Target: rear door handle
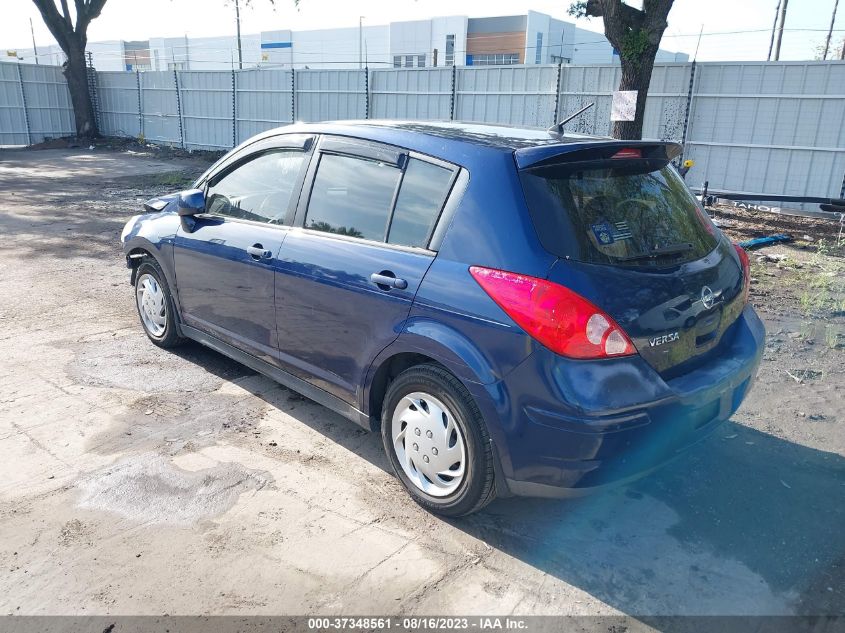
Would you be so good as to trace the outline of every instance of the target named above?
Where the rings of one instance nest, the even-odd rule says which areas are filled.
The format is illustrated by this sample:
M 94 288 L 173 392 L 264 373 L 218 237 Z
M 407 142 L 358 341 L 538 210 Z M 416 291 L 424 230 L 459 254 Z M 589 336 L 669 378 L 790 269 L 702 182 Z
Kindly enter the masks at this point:
M 253 244 L 255 245 L 246 248 L 246 252 L 250 255 L 255 259 L 269 259 L 272 257 L 272 253 L 270 250 L 266 249 L 260 244 Z
M 406 289 L 408 285 L 406 280 L 397 277 L 389 271 L 383 271 L 380 273 L 374 273 L 370 275 L 370 281 L 383 289 L 387 289 L 394 288 L 402 290 Z

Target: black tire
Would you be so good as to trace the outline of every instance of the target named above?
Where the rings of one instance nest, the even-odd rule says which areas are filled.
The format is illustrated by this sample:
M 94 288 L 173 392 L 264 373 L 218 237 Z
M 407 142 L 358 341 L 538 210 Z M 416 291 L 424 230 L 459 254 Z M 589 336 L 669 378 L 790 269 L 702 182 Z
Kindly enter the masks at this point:
M 382 437 L 385 449 L 394 471 L 414 500 L 425 509 L 436 514 L 453 517 L 468 515 L 481 509 L 495 498 L 493 455 L 489 435 L 478 406 L 462 383 L 443 367 L 431 364 L 413 366 L 399 374 L 390 384 L 385 397 L 382 410 Z M 393 443 L 393 414 L 405 396 L 415 392 L 423 392 L 435 397 L 448 408 L 462 434 L 467 453 L 464 479 L 456 490 L 447 496 L 433 496 L 425 492 L 407 476 L 401 464 Z
M 164 273 L 156 260 L 150 257 L 146 257 L 136 270 L 135 303 L 143 330 L 152 343 L 162 348 L 173 348 L 183 343 L 185 339 L 179 335 L 176 323 L 176 313 L 171 293 Z M 138 300 L 137 290 L 139 281 L 146 275 L 152 276 L 163 291 L 165 304 L 165 323 L 163 332 L 159 334 L 150 331 L 145 323 Z

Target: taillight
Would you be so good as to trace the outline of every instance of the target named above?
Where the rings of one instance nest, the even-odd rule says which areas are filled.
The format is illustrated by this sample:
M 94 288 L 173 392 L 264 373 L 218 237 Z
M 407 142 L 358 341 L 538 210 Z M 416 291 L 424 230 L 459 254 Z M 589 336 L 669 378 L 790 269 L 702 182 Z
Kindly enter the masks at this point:
M 637 352 L 624 330 L 616 324 L 612 318 L 583 297 L 563 286 L 538 278 L 505 271 L 473 266 L 469 272 L 485 291 L 509 316 L 532 337 L 556 353 L 575 359 L 593 359 L 631 355 Z
M 750 289 L 750 264 L 748 256 L 744 249 L 737 244 L 733 244 L 733 245 L 737 252 L 741 265 L 743 280 L 743 299 L 744 303 L 747 303 L 749 299 Z
M 621 159 L 642 158 L 642 153 L 640 149 L 630 148 L 622 148 L 611 157 L 613 159 Z

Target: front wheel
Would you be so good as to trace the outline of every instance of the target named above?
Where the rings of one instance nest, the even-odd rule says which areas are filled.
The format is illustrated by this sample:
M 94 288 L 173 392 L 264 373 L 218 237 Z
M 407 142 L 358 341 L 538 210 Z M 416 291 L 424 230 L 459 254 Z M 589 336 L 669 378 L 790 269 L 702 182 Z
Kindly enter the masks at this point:
M 478 407 L 465 387 L 452 374 L 437 365 L 419 365 L 398 374 L 387 390 L 382 414 L 382 436 L 386 452 L 396 473 L 414 500 L 429 511 L 446 516 L 462 516 L 481 509 L 495 498 L 493 459 L 489 436 Z
M 137 272 L 135 286 L 136 305 L 143 329 L 150 340 L 156 345 L 163 348 L 169 348 L 180 344 L 183 340 L 177 331 L 172 298 L 163 272 L 157 262 L 151 259 L 146 259 L 139 266 Z

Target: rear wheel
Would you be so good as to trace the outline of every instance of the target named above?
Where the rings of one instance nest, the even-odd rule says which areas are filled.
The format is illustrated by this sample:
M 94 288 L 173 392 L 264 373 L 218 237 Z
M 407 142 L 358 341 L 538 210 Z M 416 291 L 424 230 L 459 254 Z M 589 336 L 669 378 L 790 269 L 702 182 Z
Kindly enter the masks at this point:
M 387 390 L 382 415 L 382 436 L 386 451 L 396 473 L 414 500 L 429 511 L 448 516 L 461 516 L 480 510 L 495 497 L 493 458 L 488 434 L 478 407 L 465 387 L 452 374 L 437 365 L 419 365 L 406 370 L 396 377 Z
M 177 332 L 172 298 L 163 272 L 156 261 L 151 259 L 146 259 L 139 265 L 136 275 L 135 289 L 136 305 L 143 328 L 149 339 L 155 344 L 163 348 L 168 348 L 176 346 L 184 340 Z

